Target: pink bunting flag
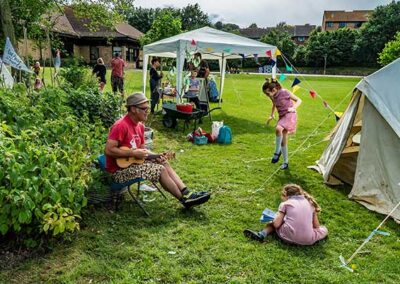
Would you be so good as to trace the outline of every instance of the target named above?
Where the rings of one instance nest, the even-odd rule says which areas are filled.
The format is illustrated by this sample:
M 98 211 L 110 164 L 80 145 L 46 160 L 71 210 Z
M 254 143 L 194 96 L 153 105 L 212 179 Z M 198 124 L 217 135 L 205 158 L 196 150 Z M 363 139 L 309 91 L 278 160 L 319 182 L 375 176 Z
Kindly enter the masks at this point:
M 196 45 L 196 41 L 193 39 L 192 38 L 191 45 Z
M 317 95 L 315 91 L 311 90 L 310 91 L 310 96 L 314 99 L 316 96 Z
M 329 107 L 329 106 L 327 102 L 325 101 L 323 101 L 323 103 L 326 109 L 327 108 Z
M 272 57 L 272 53 L 271 50 L 267 50 L 269 51 L 266 51 L 266 55 L 270 57 Z

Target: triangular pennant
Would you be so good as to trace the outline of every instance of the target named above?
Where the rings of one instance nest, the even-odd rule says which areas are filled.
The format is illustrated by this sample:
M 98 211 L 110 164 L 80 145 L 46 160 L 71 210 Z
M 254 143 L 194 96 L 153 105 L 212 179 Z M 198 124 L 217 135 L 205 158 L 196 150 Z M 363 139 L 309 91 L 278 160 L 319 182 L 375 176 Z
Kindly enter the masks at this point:
M 272 67 L 274 67 L 276 63 L 276 60 L 275 62 L 272 58 L 270 61 L 271 62 L 269 62 Z
M 329 106 L 327 102 L 325 101 L 323 101 L 323 103 L 326 109 L 327 108 L 329 107 Z
M 293 85 L 292 92 L 295 93 L 301 88 L 301 87 L 297 85 L 295 85 L 294 87 Z
M 196 41 L 193 39 L 192 38 L 191 45 L 196 45 Z
M 281 51 L 278 49 L 277 48 L 275 55 L 276 56 L 281 56 Z
M 271 50 L 267 50 L 266 53 L 266 54 L 268 57 L 272 57 L 272 53 Z
M 283 82 L 286 78 L 285 74 L 283 73 L 281 73 L 279 79 L 279 81 Z
M 296 86 L 296 85 L 300 84 L 301 81 L 297 78 L 295 78 L 291 86 L 292 87 Z
M 317 95 L 315 91 L 311 90 L 310 89 L 310 93 L 309 91 L 311 97 L 314 99 L 316 96 Z
M 227 48 L 223 49 L 223 52 L 227 53 L 231 53 L 231 48 Z
M 9 38 L 7 36 L 6 41 L 6 43 L 4 49 L 3 59 L 2 59 L 4 63 L 10 65 L 16 69 L 19 70 L 25 71 L 31 73 L 33 73 L 25 64 L 18 55 L 15 51 L 13 47 Z
M 292 67 L 286 64 L 286 71 L 290 72 L 293 71 Z
M 334 112 L 335 117 L 336 121 L 339 121 L 341 117 L 343 114 L 342 112 Z
M 245 54 L 239 53 L 239 54 L 242 58 L 243 60 L 245 58 Z
M 207 52 L 213 52 L 214 50 L 215 49 L 209 47 L 204 50 Z

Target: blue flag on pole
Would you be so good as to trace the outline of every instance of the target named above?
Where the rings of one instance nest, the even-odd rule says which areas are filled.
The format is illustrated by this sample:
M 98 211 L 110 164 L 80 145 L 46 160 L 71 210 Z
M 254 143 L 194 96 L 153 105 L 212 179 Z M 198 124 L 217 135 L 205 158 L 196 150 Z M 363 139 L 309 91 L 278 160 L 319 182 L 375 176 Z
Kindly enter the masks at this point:
M 295 78 L 293 82 L 291 87 L 293 87 L 297 85 L 301 82 L 298 78 Z
M 18 70 L 27 71 L 25 72 L 33 73 L 24 63 L 15 51 L 13 47 L 9 38 L 7 36 L 6 40 L 5 49 L 4 47 L 3 62 L 6 64 L 8 64 L 14 68 Z

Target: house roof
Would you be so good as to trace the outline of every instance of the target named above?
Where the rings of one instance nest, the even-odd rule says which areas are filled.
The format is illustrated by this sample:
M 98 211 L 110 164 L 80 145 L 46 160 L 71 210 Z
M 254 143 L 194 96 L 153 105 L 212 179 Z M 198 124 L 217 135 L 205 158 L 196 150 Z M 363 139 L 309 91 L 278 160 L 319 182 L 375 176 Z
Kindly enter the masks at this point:
M 341 10 L 343 11 L 324 11 L 323 19 L 326 21 L 335 22 L 364 22 L 368 21 L 368 16 L 374 11 L 370 10 L 359 10 L 347 11 Z
M 102 26 L 98 27 L 95 31 L 91 30 L 88 26 L 90 20 L 84 18 L 80 18 L 76 17 L 72 8 L 67 6 L 64 9 L 64 14 L 61 13 L 53 15 L 53 19 L 55 20 L 55 24 L 53 28 L 54 31 L 63 34 L 75 37 L 82 38 L 86 37 L 93 38 L 103 38 L 107 37 L 114 38 L 129 38 L 134 40 L 138 40 L 143 34 L 143 33 L 126 23 L 120 23 L 115 26 L 115 30 L 109 27 Z
M 295 25 L 294 27 L 293 36 L 296 37 L 305 36 L 309 36 L 309 35 L 312 31 L 316 29 L 316 25 L 313 25 L 308 24 L 304 25 Z
M 268 28 L 261 28 L 255 27 L 257 28 L 247 28 L 241 29 L 239 30 L 240 34 L 246 37 L 254 39 L 259 39 L 261 38 L 271 30 Z

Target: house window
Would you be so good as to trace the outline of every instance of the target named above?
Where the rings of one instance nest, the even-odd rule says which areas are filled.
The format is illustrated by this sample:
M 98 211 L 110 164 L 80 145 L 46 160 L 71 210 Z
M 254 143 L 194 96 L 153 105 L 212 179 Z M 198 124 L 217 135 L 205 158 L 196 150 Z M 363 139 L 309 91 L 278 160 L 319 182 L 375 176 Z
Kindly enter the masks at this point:
M 360 28 L 362 24 L 362 22 L 354 22 L 354 28 Z
M 304 36 L 300 36 L 299 38 L 298 36 L 298 41 L 300 42 L 304 42 L 305 41 L 305 37 Z
M 99 48 L 94 46 L 90 46 L 90 60 L 91 62 L 95 62 L 99 57 Z
M 122 53 L 122 47 L 117 46 L 113 46 L 112 49 L 112 56 L 114 56 L 117 52 L 120 56 Z
M 126 61 L 131 62 L 135 62 L 137 57 L 137 49 L 131 48 L 133 47 L 129 47 L 127 48 Z
M 327 22 L 326 25 L 326 27 L 332 28 L 333 26 L 333 22 Z
M 346 26 L 346 22 L 340 22 L 339 24 L 339 28 L 345 28 Z

